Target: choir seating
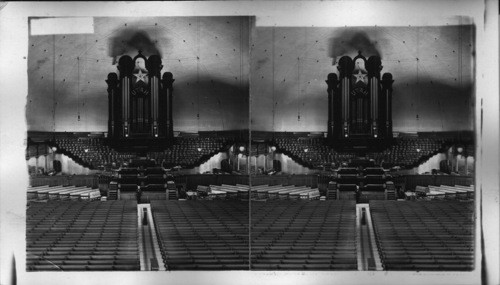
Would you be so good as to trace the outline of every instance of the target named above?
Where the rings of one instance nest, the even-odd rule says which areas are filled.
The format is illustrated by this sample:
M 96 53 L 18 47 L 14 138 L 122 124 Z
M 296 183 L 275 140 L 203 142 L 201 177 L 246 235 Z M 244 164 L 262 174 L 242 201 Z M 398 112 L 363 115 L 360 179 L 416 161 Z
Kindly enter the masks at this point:
M 325 140 L 321 138 L 297 137 L 284 137 L 282 138 L 276 138 L 275 140 L 278 150 L 292 157 L 293 159 L 307 167 L 316 168 L 328 165 L 329 166 L 333 163 L 338 165 L 342 162 L 349 160 L 356 157 L 356 153 L 340 153 L 327 146 Z
M 402 137 L 394 138 L 394 143 L 385 150 L 381 152 L 366 152 L 365 157 L 369 159 L 373 159 L 377 165 L 382 165 L 387 168 L 395 166 L 399 166 L 403 168 L 409 168 L 417 166 L 435 154 L 444 150 L 449 147 L 461 142 L 453 141 L 447 138 L 407 136 Z M 316 138 L 291 136 L 289 137 L 279 137 L 274 140 L 279 152 L 285 153 L 290 156 L 296 161 L 307 167 L 318 168 L 334 165 L 338 166 L 356 159 L 359 154 L 348 152 L 338 152 L 327 144 L 326 139 L 322 138 Z M 466 149 L 472 154 L 474 153 L 468 143 Z
M 26 232 L 27 254 L 26 267 L 27 271 L 80 271 L 119 270 L 123 271 L 140 270 L 139 254 L 137 240 L 138 231 L 137 226 L 137 202 L 131 201 L 85 202 L 63 201 L 49 201 L 45 203 L 32 203 L 27 210 L 27 223 Z
M 450 271 L 466 271 L 474 269 L 474 203 L 470 201 L 442 200 L 444 201 L 435 200 L 431 201 L 369 201 L 370 209 L 380 256 L 385 270 Z
M 91 169 L 95 169 L 101 166 L 110 166 L 114 163 L 117 165 L 121 165 L 131 159 L 136 157 L 136 153 L 126 152 L 118 152 L 105 144 L 104 138 L 80 137 L 66 137 L 64 138 L 56 138 L 55 143 L 58 148 L 58 152 L 64 153 L 74 160 L 82 165 Z
M 291 201 L 275 200 L 269 200 L 265 202 L 252 202 L 252 229 L 251 233 L 252 245 L 252 270 L 357 270 L 355 215 L 355 201 L 313 201 L 295 200 Z
M 175 143 L 171 149 L 167 149 L 162 152 L 157 152 L 152 155 L 158 163 L 163 161 L 166 167 L 170 167 L 181 166 L 187 168 L 193 167 L 205 162 L 209 158 L 223 150 L 226 145 L 231 141 L 223 137 L 219 138 L 209 137 L 177 137 Z
M 167 270 L 248 270 L 248 254 L 249 250 L 248 241 L 248 202 L 234 201 L 230 202 L 224 201 L 200 201 L 158 201 L 151 201 L 151 206 L 164 264 Z
M 444 147 L 446 142 L 444 139 L 434 138 L 403 137 L 402 137 L 395 140 L 395 144 L 389 149 L 383 152 L 383 159 L 387 166 L 400 166 L 406 168 L 416 166 L 421 162 L 440 151 L 444 151 Z
M 100 167 L 116 167 L 127 164 L 129 161 L 140 158 L 136 152 L 130 152 L 118 151 L 107 145 L 104 138 L 96 137 L 79 137 L 69 136 L 56 138 L 54 142 L 59 152 L 67 155 L 78 163 L 91 169 L 96 169 Z M 232 139 L 224 137 L 176 137 L 173 144 L 169 149 L 166 145 L 163 151 L 151 151 L 146 154 L 146 157 L 155 161 L 159 164 L 162 163 L 166 167 L 171 167 L 180 166 L 186 168 L 191 168 L 204 162 L 214 155 L 221 151 L 231 143 Z

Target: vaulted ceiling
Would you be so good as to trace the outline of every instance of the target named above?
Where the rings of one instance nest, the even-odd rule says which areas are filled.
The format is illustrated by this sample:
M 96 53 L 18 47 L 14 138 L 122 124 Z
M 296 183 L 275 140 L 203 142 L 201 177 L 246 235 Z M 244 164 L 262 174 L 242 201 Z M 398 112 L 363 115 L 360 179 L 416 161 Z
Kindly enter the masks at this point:
M 474 48 L 473 35 L 474 29 L 472 25 L 460 26 L 448 26 L 402 27 L 346 27 L 334 28 L 312 27 L 257 27 L 253 43 L 251 65 L 252 83 L 252 110 L 260 111 L 258 116 L 252 116 L 253 128 L 260 130 L 291 131 L 326 131 L 327 105 L 326 79 L 329 72 L 338 74 L 337 61 L 342 56 L 347 55 L 354 58 L 360 50 L 365 57 L 376 55 L 381 56 L 383 68 L 382 73 L 391 73 L 395 81 L 393 87 L 393 122 L 395 131 L 430 131 L 471 130 L 473 126 L 473 107 L 474 102 L 472 88 Z
M 94 18 L 94 34 L 45 35 L 29 37 L 27 122 L 29 130 L 54 131 L 107 131 L 107 86 L 104 80 L 109 72 L 117 72 L 116 63 L 121 55 L 127 54 L 134 57 L 140 49 L 145 55 L 160 54 L 164 66 L 162 72 L 169 71 L 174 74 L 174 130 L 179 131 L 229 130 L 248 128 L 249 100 L 251 95 L 252 129 L 266 131 L 326 131 L 327 99 L 325 79 L 330 72 L 338 73 L 335 62 L 343 55 L 356 56 L 360 50 L 366 57 L 377 54 L 382 58 L 383 72 L 392 73 L 394 78 L 393 120 L 395 131 L 429 131 L 472 130 L 473 124 L 474 25 L 462 25 L 409 27 L 252 27 L 251 17 L 173 17 L 117 18 Z
M 105 80 L 109 72 L 118 72 L 116 65 L 119 57 L 126 54 L 134 57 L 140 49 L 145 56 L 159 54 L 162 58 L 163 72 L 170 71 L 174 76 L 174 130 L 195 132 L 202 130 L 226 130 L 237 129 L 248 125 L 249 30 L 250 17 L 175 17 L 115 18 L 94 18 L 94 34 L 43 35 L 29 37 L 27 122 L 29 130 L 56 131 L 106 131 L 108 117 L 106 85 Z

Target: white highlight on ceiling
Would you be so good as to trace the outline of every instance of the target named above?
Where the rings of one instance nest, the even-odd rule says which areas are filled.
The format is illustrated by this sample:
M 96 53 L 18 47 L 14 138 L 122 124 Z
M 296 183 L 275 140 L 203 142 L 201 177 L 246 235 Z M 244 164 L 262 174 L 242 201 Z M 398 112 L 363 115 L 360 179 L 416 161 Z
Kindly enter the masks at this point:
M 41 35 L 64 34 L 94 34 L 94 21 L 93 17 L 69 17 L 67 18 L 52 18 L 30 19 L 31 29 L 31 35 Z

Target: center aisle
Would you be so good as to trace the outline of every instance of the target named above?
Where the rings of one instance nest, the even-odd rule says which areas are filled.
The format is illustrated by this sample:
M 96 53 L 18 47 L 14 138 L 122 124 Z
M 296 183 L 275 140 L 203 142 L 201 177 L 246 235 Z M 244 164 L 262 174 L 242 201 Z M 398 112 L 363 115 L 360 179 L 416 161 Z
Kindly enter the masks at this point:
M 356 204 L 356 220 L 357 242 L 358 270 L 362 271 L 371 270 L 383 270 L 383 269 L 376 242 L 370 212 L 369 204 Z
M 139 204 L 137 208 L 138 220 L 138 228 L 140 229 L 138 239 L 140 257 L 141 267 L 141 271 L 165 271 L 164 266 L 159 266 L 163 263 L 161 259 L 161 253 L 156 236 L 156 231 L 153 219 L 151 212 L 151 208 L 149 204 Z

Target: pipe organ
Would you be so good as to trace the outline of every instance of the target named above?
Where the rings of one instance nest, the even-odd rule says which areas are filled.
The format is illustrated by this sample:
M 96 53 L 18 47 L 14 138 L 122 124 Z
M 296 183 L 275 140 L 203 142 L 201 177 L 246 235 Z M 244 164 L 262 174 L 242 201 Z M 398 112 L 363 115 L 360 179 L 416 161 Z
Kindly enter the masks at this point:
M 172 106 L 173 78 L 172 73 L 166 72 L 161 77 L 162 63 L 161 58 L 157 55 L 152 55 L 147 59 L 140 51 L 133 59 L 127 55 L 121 57 L 118 62 L 119 75 L 115 73 L 110 73 L 106 81 L 108 85 L 108 101 L 109 107 L 108 138 L 118 140 L 129 140 L 143 138 L 166 139 L 169 143 L 173 138 Z
M 341 141 L 352 141 L 356 139 L 385 140 L 390 140 L 392 136 L 392 77 L 391 73 L 385 73 L 380 79 L 380 73 L 382 69 L 381 60 L 379 56 L 371 56 L 368 60 L 360 53 L 352 59 L 348 56 L 343 56 L 338 63 L 339 76 L 333 73 L 329 74 L 326 82 L 328 86 L 328 139 L 331 145 Z

